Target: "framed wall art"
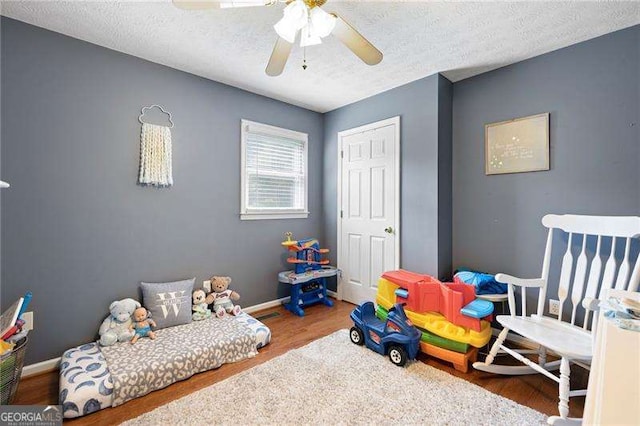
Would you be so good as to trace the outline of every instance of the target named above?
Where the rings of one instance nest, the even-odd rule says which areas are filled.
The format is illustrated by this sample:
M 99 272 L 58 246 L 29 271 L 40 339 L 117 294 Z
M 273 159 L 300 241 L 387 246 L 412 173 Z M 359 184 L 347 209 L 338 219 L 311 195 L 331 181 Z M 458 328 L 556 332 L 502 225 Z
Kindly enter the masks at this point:
M 549 112 L 485 125 L 485 171 L 486 175 L 550 170 L 549 151 Z

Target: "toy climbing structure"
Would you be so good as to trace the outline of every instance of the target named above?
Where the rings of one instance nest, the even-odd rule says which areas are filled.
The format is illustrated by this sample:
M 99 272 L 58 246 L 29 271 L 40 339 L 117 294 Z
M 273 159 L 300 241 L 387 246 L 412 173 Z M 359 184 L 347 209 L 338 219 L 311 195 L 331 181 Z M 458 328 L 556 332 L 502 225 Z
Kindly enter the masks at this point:
M 475 288 L 471 285 L 455 283 L 443 283 L 433 277 L 402 270 L 385 272 L 379 280 L 376 301 L 378 308 L 377 315 L 382 318 L 394 303 L 404 303 L 407 316 L 423 333 L 420 345 L 422 352 L 453 363 L 456 369 L 464 372 L 468 371 L 468 362 L 474 362 L 477 356 L 477 349 L 486 345 L 490 340 L 492 331 L 490 326 L 493 310 L 493 303 L 475 298 Z

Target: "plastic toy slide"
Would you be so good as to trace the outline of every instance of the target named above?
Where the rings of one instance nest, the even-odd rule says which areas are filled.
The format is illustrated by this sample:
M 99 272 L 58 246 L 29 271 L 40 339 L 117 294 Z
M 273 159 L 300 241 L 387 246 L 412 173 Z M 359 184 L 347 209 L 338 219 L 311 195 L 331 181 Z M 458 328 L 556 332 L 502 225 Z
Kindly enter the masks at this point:
M 441 337 L 424 330 L 420 330 L 422 334 L 421 338 L 421 342 L 427 343 L 438 347 L 461 353 L 467 353 L 469 346 L 468 344 L 458 342 Z M 376 316 L 380 319 L 384 321 L 386 320 L 388 313 L 386 309 L 379 305 L 376 310 Z

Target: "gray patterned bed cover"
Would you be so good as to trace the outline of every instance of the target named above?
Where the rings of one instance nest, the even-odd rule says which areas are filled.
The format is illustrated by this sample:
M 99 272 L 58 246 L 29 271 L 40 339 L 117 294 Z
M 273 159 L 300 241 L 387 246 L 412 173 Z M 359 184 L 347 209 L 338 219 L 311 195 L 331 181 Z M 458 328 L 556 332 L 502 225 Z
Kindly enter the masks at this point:
M 59 404 L 63 405 L 64 418 L 70 418 L 79 417 L 108 407 L 117 405 L 125 401 L 166 386 L 177 381 L 191 377 L 183 373 L 174 375 L 169 378 L 155 382 L 151 387 L 138 389 L 134 392 L 126 390 L 116 399 L 118 391 L 114 392 L 114 376 L 109 369 L 107 359 L 97 344 L 93 342 L 67 350 L 62 356 L 60 368 L 60 385 Z M 271 336 L 270 330 L 264 324 L 247 314 L 243 313 L 233 318 L 234 321 L 249 328 L 255 336 L 255 348 L 261 348 L 270 342 Z M 233 349 L 229 349 L 229 354 L 222 353 L 218 350 L 214 351 L 223 362 L 233 362 L 239 356 L 233 354 Z M 199 333 L 198 328 L 203 327 L 205 322 L 218 320 L 214 318 L 173 328 L 180 328 L 193 329 L 194 333 Z M 198 365 L 192 374 L 206 369 L 215 368 L 221 364 L 213 360 L 209 360 L 206 364 L 211 367 L 206 368 L 204 363 Z M 133 346 L 143 351 L 141 344 L 148 339 L 143 339 Z M 123 389 L 119 385 L 116 389 Z M 117 377 L 123 377 L 120 373 Z

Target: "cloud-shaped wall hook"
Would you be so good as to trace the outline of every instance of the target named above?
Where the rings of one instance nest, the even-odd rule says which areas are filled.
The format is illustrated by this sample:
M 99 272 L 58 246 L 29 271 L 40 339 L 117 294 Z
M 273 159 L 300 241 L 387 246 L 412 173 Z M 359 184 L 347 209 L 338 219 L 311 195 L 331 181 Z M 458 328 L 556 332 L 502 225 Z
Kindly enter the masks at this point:
M 154 124 L 149 121 L 145 115 L 150 110 L 154 108 L 158 108 L 160 111 L 168 116 L 168 120 L 170 124 L 168 127 L 173 129 L 174 125 L 174 124 L 172 120 L 172 116 L 170 112 L 166 111 L 162 106 L 155 104 L 150 106 L 146 106 L 141 109 L 141 113 L 138 118 L 139 122 L 143 124 L 145 123 L 150 124 Z

